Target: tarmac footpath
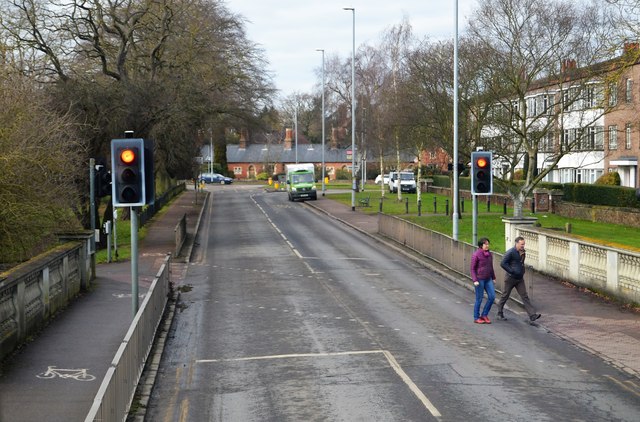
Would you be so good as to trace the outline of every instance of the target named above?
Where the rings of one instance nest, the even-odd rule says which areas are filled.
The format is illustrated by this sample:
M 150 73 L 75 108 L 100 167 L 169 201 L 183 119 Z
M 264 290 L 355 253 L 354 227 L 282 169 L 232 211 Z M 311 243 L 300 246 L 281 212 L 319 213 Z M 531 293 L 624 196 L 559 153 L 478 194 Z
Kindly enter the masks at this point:
M 640 312 L 629 309 L 579 288 L 569 283 L 559 281 L 532 271 L 527 277 L 533 277 L 531 290 L 529 294 L 542 318 L 536 322 L 539 327 L 588 351 L 636 379 L 629 383 L 631 388 L 640 395 Z M 358 210 L 352 211 L 351 207 L 331 199 L 329 195 L 314 201 L 307 201 L 306 204 L 404 253 L 415 261 L 472 291 L 472 284 L 470 279 L 415 253 L 408 251 L 397 243 L 378 234 L 378 214 L 366 214 Z M 507 303 L 507 317 L 525 319 L 525 312 L 513 299 Z M 510 299 L 518 298 L 517 292 L 513 292 Z M 469 324 L 473 323 L 470 317 Z
M 128 260 L 96 265 L 96 277 L 88 291 L 82 293 L 65 310 L 61 312 L 31 341 L 5 361 L 0 376 L 0 422 L 55 422 L 84 421 L 100 385 L 133 319 L 131 275 L 131 264 Z M 167 255 L 175 251 L 175 228 L 182 217 L 186 215 L 188 236 L 181 255 L 174 260 L 171 268 L 173 281 L 178 283 L 185 272 L 188 259 L 199 222 L 205 196 L 202 192 L 198 193 L 197 202 L 194 190 L 187 190 L 177 197 L 146 224 L 147 236 L 139 243 L 139 302 L 140 304 Z

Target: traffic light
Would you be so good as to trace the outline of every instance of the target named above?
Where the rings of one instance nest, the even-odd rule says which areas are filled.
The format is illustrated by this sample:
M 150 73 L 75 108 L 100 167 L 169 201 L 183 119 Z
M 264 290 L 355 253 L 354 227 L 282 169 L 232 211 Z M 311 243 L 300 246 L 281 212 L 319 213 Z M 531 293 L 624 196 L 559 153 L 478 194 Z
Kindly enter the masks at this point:
M 130 139 L 112 139 L 111 144 L 112 170 L 112 197 L 113 205 L 121 207 L 145 205 L 146 196 L 145 187 L 145 150 L 144 140 L 140 138 L 132 138 Z
M 112 186 L 111 174 L 107 168 L 103 165 L 98 165 L 95 174 L 95 193 L 97 198 L 101 198 L 112 194 Z
M 493 192 L 492 158 L 492 153 L 484 151 L 471 152 L 471 188 L 472 194 L 479 195 L 491 195 Z

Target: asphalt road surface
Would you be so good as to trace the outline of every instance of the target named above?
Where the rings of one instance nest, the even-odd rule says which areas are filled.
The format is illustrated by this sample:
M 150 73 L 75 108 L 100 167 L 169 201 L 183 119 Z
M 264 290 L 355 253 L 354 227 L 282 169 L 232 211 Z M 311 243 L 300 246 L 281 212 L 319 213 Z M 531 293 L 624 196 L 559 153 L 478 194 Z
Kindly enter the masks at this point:
M 640 397 L 622 381 L 626 377 L 599 359 L 518 318 L 483 326 L 472 323 L 473 294 L 406 258 L 388 246 L 327 217 L 303 203 L 289 203 L 285 192 L 264 192 L 259 187 L 233 186 L 209 186 L 213 196 L 204 215 L 194 259 L 190 266 L 147 413 L 148 421 L 623 421 L 637 421 L 640 414 Z

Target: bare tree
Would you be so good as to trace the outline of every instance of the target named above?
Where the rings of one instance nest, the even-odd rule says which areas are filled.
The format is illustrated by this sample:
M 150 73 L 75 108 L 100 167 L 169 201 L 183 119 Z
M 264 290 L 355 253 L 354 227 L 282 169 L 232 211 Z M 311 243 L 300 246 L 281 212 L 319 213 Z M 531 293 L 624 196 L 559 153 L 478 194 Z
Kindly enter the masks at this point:
M 514 203 L 514 216 L 521 216 L 523 203 L 537 185 L 559 163 L 561 158 L 584 147 L 588 142 L 598 151 L 595 123 L 605 111 L 602 79 L 603 71 L 594 65 L 606 54 L 604 31 L 596 9 L 561 0 L 484 0 L 470 22 L 470 33 L 476 43 L 491 54 L 492 61 L 487 63 L 489 78 L 485 78 L 486 102 L 493 98 L 494 108 L 488 117 L 490 122 L 482 127 L 483 147 L 495 151 L 496 161 L 511 175 L 497 181 L 505 186 Z M 514 182 L 513 171 L 520 166 L 524 172 L 522 185 Z M 538 158 L 545 161 L 538 166 Z
M 85 139 L 89 157 L 99 157 L 107 154 L 109 141 L 131 128 L 140 137 L 150 137 L 156 140 L 156 172 L 173 178 L 188 178 L 194 176 L 193 158 L 198 154 L 198 131 L 216 126 L 214 133 L 222 135 L 215 140 L 220 159 L 225 160 L 226 147 L 225 127 L 245 127 L 247 121 L 258 120 L 262 108 L 270 103 L 270 96 L 274 93 L 269 74 L 264 72 L 265 62 L 262 51 L 247 39 L 242 18 L 228 12 L 222 2 L 201 0 L 120 1 L 84 0 L 61 1 L 13 0 L 4 4 L 2 27 L 11 37 L 13 55 L 25 58 L 20 62 L 22 72 L 32 75 L 41 82 L 53 99 L 52 103 L 60 114 L 68 111 L 79 121 L 85 123 L 81 137 Z
M 82 145 L 78 137 L 78 126 L 69 115 L 61 117 L 52 111 L 46 95 L 30 80 L 12 72 L 4 66 L 0 66 L 0 129 L 0 248 L 0 263 L 22 261 L 37 253 L 42 252 L 55 241 L 54 232 L 79 228 L 74 212 L 81 207 L 75 186 L 76 181 L 88 173 L 88 164 L 84 159 Z

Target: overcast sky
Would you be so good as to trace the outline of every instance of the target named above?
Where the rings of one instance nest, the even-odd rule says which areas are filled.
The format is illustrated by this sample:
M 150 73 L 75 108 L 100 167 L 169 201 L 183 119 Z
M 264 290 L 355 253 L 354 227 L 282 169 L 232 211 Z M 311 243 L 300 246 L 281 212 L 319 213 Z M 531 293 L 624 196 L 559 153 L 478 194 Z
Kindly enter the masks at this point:
M 454 38 L 454 10 L 455 0 L 246 0 L 226 0 L 227 7 L 232 12 L 242 15 L 246 20 L 248 38 L 261 47 L 270 63 L 268 71 L 273 74 L 274 82 L 282 97 L 297 93 L 311 93 L 320 80 L 314 71 L 322 67 L 322 54 L 315 49 L 325 49 L 325 58 L 337 54 L 345 58 L 351 57 L 353 35 L 352 30 L 352 11 L 343 11 L 343 7 L 355 7 L 355 33 L 356 50 L 360 44 L 377 44 L 383 31 L 401 22 L 403 17 L 407 17 L 416 35 L 421 37 L 427 35 L 432 39 Z M 469 15 L 478 4 L 478 0 L 458 0 L 459 30 L 461 34 Z

